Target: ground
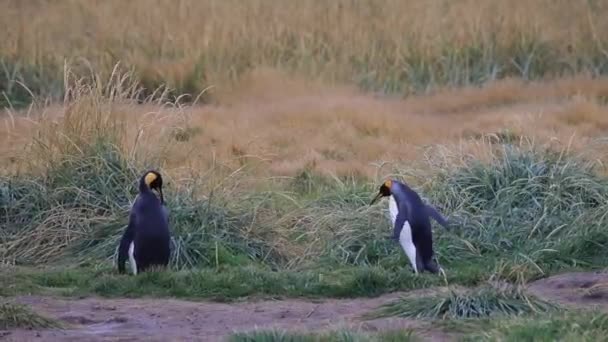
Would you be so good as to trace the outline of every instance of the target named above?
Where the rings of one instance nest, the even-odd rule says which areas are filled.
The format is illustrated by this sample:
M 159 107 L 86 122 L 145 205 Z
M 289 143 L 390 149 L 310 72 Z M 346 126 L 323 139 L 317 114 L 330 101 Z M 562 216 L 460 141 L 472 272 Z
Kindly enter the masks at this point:
M 361 315 L 402 295 L 417 296 L 429 291 L 441 291 L 445 289 L 434 289 L 416 290 L 406 293 L 393 293 L 373 298 L 343 299 L 327 299 L 315 301 L 294 299 L 278 300 L 257 300 L 234 303 L 223 303 L 166 299 L 112 299 L 94 298 L 70 299 L 39 296 L 21 296 L 15 298 L 17 302 L 29 305 L 36 311 L 57 319 L 67 324 L 68 328 L 64 330 L 24 330 L 20 329 L 2 332 L 2 340 L 9 341 L 184 341 L 224 341 L 231 333 L 273 328 L 295 331 L 316 331 L 348 328 L 352 330 L 369 332 L 406 328 L 413 329 L 419 337 L 429 341 L 450 341 L 458 338 L 457 334 L 444 331 L 427 321 L 398 318 L 389 318 L 365 320 Z M 528 288 L 531 293 L 541 298 L 567 306 L 590 308 L 594 306 L 608 313 L 608 296 L 601 295 L 589 296 L 587 290 L 594 286 L 608 281 L 608 273 L 577 272 L 560 274 L 530 283 Z

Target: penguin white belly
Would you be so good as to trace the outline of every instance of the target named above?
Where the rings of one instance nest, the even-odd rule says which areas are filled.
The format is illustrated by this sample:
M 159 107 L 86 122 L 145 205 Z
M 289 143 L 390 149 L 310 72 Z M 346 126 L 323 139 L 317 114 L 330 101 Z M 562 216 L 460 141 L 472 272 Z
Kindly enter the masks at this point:
M 408 221 L 405 221 L 401 230 L 399 238 L 399 242 L 402 248 L 410 261 L 415 273 L 418 273 L 416 261 L 416 248 L 413 242 L 412 235 L 411 227 Z M 395 199 L 391 194 L 389 201 L 389 210 L 393 227 L 394 227 L 396 220 L 398 212 L 398 208 Z
M 393 196 L 391 195 L 389 199 L 389 211 L 392 224 L 393 228 L 396 221 L 398 210 L 396 202 Z
M 399 237 L 399 241 L 402 248 L 406 254 L 416 274 L 418 273 L 416 261 L 416 248 L 413 242 L 412 236 L 411 227 L 408 221 L 405 221 Z
M 134 242 L 131 242 L 128 252 L 129 257 L 129 261 L 133 274 L 136 275 L 137 273 L 137 267 L 136 262 L 134 256 Z

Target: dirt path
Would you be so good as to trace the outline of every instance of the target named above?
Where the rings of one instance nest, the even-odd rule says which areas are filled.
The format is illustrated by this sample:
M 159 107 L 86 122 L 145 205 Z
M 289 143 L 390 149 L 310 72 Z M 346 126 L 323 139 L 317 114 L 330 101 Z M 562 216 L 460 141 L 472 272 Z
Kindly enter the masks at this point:
M 417 335 L 429 341 L 451 341 L 457 337 L 433 328 L 429 322 L 398 318 L 391 318 L 366 321 L 360 318 L 361 315 L 403 295 L 418 296 L 442 289 L 428 289 L 408 292 L 387 294 L 376 298 L 310 300 L 270 300 L 233 303 L 194 302 L 170 299 L 103 299 L 99 298 L 67 299 L 33 296 L 16 297 L 17 302 L 29 305 L 36 311 L 67 323 L 70 328 L 62 331 L 52 330 L 33 331 L 15 330 L 8 332 L 0 332 L 0 340 L 5 341 L 224 341 L 231 333 L 273 328 L 296 331 L 310 331 L 333 330 L 345 328 L 357 331 L 393 330 L 403 328 L 413 328 Z M 537 281 L 529 285 L 529 289 L 534 295 L 565 305 L 588 308 L 593 306 L 608 312 L 608 273 L 581 273 L 562 274 Z
M 14 330 L 3 338 L 7 341 L 184 341 L 224 341 L 231 333 L 236 332 L 275 328 L 298 331 L 315 331 L 347 328 L 358 331 L 392 330 L 402 328 L 416 328 L 417 334 L 431 341 L 449 341 L 450 337 L 438 331 L 434 331 L 427 322 L 395 318 L 364 321 L 358 316 L 398 297 L 402 293 L 395 293 L 375 298 L 340 300 L 329 299 L 316 302 L 301 300 L 262 301 L 229 304 L 205 302 L 193 302 L 169 299 L 102 299 L 98 298 L 76 299 L 61 299 L 35 296 L 19 297 L 16 301 L 29 305 L 38 312 L 60 320 L 69 324 L 71 328 L 63 331 L 50 330 L 38 331 Z
M 541 298 L 555 302 L 562 305 L 584 309 L 597 309 L 608 312 L 608 273 L 602 272 L 575 272 L 560 274 L 533 282 L 528 288 L 531 293 Z

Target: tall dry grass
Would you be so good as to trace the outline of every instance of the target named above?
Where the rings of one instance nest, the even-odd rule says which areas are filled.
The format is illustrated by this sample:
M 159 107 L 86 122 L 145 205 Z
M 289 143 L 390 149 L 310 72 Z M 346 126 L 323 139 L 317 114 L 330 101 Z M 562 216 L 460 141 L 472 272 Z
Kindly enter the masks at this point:
M 165 84 L 175 89 L 175 94 L 189 93 L 194 97 L 209 87 L 214 87 L 207 95 L 223 93 L 247 71 L 261 67 L 269 67 L 329 82 L 354 83 L 366 89 L 405 93 L 425 90 L 438 85 L 458 85 L 477 84 L 509 76 L 531 79 L 584 72 L 594 75 L 605 74 L 608 69 L 607 47 L 608 41 L 607 3 L 603 1 L 500 1 L 442 0 L 334 1 L 310 0 L 293 2 L 256 0 L 244 2 L 232 0 L 130 1 L 32 1 L 4 0 L 0 17 L 0 45 L 4 91 L 13 94 L 11 100 L 16 104 L 29 96 L 18 83 L 23 81 L 36 94 L 56 96 L 62 92 L 61 77 L 65 60 L 79 64 L 83 72 L 91 66 L 100 73 L 108 76 L 118 60 L 134 68 L 149 89 Z
M 482 143 L 484 135 L 509 133 L 514 140 L 520 137 L 534 139 L 539 143 L 552 143 L 559 149 L 569 145 L 574 151 L 585 151 L 592 159 L 606 160 L 605 144 L 595 144 L 603 139 L 608 128 L 608 107 L 604 104 L 608 94 L 608 80 L 581 76 L 549 82 L 526 82 L 519 80 L 503 80 L 481 88 L 471 87 L 445 90 L 429 96 L 412 96 L 405 100 L 377 98 L 353 89 L 309 82 L 272 71 L 259 70 L 246 75 L 230 95 L 224 97 L 222 105 L 196 106 L 165 105 L 152 101 L 141 104 L 125 101 L 116 101 L 109 105 L 102 103 L 91 103 L 109 112 L 123 134 L 121 140 L 128 155 L 154 156 L 156 165 L 179 177 L 191 177 L 193 173 L 222 169 L 224 176 L 240 168 L 257 177 L 293 177 L 306 170 L 329 175 L 365 177 L 370 179 L 383 176 L 400 166 L 425 167 L 429 148 L 438 144 L 467 153 L 483 156 L 487 146 Z M 39 125 L 48 125 L 67 116 L 84 117 L 89 109 L 70 104 L 67 109 L 63 105 L 36 107 L 27 112 L 15 112 L 0 118 L 0 159 L 5 163 L 2 172 L 17 171 L 23 160 L 32 160 L 23 150 L 36 134 Z M 387 164 L 378 175 L 379 164 Z M 97 119 L 91 118 L 91 131 Z

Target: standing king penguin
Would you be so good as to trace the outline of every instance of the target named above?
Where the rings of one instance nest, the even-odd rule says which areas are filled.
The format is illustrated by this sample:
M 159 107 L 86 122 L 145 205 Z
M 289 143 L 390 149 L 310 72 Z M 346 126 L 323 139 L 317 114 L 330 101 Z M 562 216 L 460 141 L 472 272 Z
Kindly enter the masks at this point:
M 409 259 L 415 274 L 427 270 L 432 273 L 437 273 L 442 270 L 437 264 L 434 256 L 432 230 L 430 216 L 447 229 L 449 224 L 433 207 L 425 204 L 417 193 L 405 184 L 394 180 L 387 180 L 381 186 L 378 193 L 371 202 L 370 205 L 374 204 L 379 198 L 390 196 L 389 203 L 389 208 L 391 219 L 393 226 L 393 233 L 391 238 L 398 241 Z
M 118 269 L 120 273 L 125 273 L 125 262 L 128 256 L 133 274 L 144 271 L 151 266 L 168 266 L 170 254 L 170 236 L 168 220 L 168 212 L 165 206 L 162 190 L 162 177 L 157 171 L 149 170 L 141 178 L 139 184 L 139 193 L 131 209 L 128 225 L 121 239 L 118 249 Z M 153 191 L 158 191 L 159 198 Z

